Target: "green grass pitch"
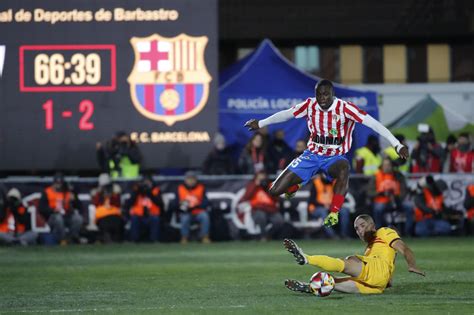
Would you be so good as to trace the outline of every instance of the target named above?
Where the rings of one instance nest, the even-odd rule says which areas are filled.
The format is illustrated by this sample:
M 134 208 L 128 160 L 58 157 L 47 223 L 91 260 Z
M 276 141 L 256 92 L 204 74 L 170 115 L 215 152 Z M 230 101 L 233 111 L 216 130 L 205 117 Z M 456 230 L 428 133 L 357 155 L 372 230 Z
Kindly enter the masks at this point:
M 95 245 L 72 246 L 62 247 L 0 248 L 0 314 L 40 313 L 174 314 L 192 313 L 205 314 L 239 313 L 256 314 L 368 314 L 410 313 L 425 314 L 474 314 L 474 243 L 472 238 L 443 238 L 439 239 L 407 239 L 407 243 L 414 251 L 419 265 L 427 274 L 426 278 L 408 273 L 404 259 L 398 255 L 393 287 L 381 295 L 372 296 L 352 295 L 333 292 L 329 297 L 323 298 L 291 292 L 284 287 L 283 283 L 286 278 L 307 280 L 317 269 L 313 267 L 297 265 L 291 255 L 284 250 L 281 241 L 263 243 L 250 241 L 217 243 L 207 245 L 190 243 L 184 246 L 177 244 L 152 244 Z M 307 240 L 298 242 L 308 254 L 324 254 L 340 257 L 363 252 L 364 245 L 358 240 L 344 241 Z

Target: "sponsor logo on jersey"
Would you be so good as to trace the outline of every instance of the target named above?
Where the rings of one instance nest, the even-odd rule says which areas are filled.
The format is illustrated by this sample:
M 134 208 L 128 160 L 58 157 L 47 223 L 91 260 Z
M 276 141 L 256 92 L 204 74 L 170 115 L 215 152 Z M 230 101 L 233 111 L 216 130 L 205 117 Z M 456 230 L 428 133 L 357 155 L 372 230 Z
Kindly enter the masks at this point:
M 344 138 L 346 137 L 337 137 L 321 136 L 317 135 L 313 137 L 313 140 L 315 143 L 329 145 L 340 145 L 344 142 Z

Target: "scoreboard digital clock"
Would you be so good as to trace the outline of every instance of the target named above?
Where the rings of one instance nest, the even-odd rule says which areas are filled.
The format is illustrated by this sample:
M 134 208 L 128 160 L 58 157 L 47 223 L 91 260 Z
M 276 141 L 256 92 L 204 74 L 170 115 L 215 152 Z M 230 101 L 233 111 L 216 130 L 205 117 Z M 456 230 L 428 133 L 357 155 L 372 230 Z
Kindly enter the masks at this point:
M 59 2 L 55 0 L 25 1 L 3 0 L 0 6 L 0 41 L 0 170 L 14 175 L 15 171 L 98 170 L 99 166 L 96 159 L 96 144 L 111 139 L 117 131 L 125 131 L 138 143 L 143 155 L 143 169 L 152 170 L 164 168 L 199 167 L 211 148 L 211 140 L 217 129 L 217 0 L 136 0 L 104 3 L 94 0 L 75 0 Z M 136 18 L 123 18 L 119 12 L 136 12 Z M 159 12 L 144 19 L 143 12 Z M 78 17 L 82 11 L 88 19 Z
M 116 87 L 116 49 L 115 45 L 26 45 L 20 46 L 19 53 L 19 61 L 20 91 L 25 92 L 43 92 L 114 91 Z

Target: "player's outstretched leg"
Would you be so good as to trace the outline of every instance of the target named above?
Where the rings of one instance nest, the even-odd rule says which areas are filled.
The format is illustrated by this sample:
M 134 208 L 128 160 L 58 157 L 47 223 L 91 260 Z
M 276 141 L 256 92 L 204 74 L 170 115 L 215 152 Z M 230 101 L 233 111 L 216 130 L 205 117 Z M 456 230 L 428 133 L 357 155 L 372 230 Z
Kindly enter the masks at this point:
M 296 292 L 307 293 L 312 293 L 309 283 L 302 282 L 297 280 L 296 280 L 289 279 L 285 280 L 285 285 L 288 289 Z
M 284 242 L 284 247 L 296 258 L 296 262 L 301 265 L 307 264 L 308 262 L 306 256 L 302 250 L 293 240 L 289 239 L 285 239 Z
M 269 193 L 274 196 L 279 196 L 287 192 L 290 187 L 294 194 L 301 186 L 297 186 L 303 181 L 300 177 L 291 171 L 287 169 L 281 173 L 272 184 L 270 188 Z
M 284 195 L 286 199 L 290 199 L 294 197 L 295 196 L 297 191 L 304 185 L 300 183 L 301 184 L 296 184 L 292 186 L 289 187 L 287 191 L 286 191 Z
M 328 216 L 324 219 L 324 225 L 328 227 L 338 224 L 339 217 L 338 219 L 339 212 L 344 202 L 345 196 L 347 192 L 348 188 L 350 166 L 348 161 L 344 158 L 340 158 L 340 159 L 330 165 L 328 172 L 331 177 L 335 179 L 334 188 L 334 192 Z

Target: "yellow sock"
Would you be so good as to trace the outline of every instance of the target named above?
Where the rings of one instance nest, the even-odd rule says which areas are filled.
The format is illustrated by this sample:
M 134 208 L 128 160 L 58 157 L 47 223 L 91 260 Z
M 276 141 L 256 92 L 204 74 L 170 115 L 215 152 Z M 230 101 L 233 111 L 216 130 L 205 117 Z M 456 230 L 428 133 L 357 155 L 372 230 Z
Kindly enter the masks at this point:
M 342 259 L 336 258 L 331 257 L 323 255 L 316 255 L 312 256 L 306 256 L 307 260 L 308 260 L 308 264 L 312 265 L 317 266 L 327 271 L 332 272 L 342 272 L 344 269 L 344 262 Z

